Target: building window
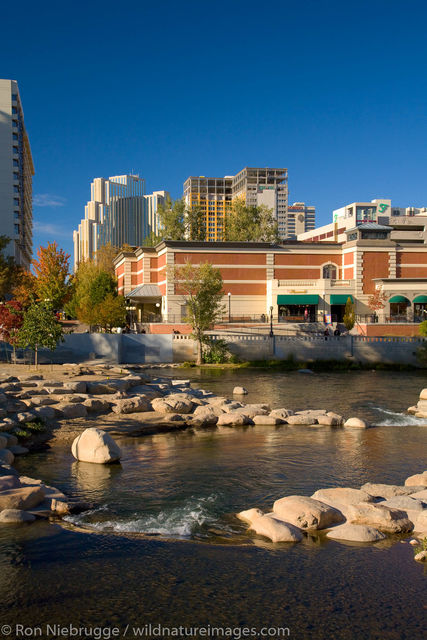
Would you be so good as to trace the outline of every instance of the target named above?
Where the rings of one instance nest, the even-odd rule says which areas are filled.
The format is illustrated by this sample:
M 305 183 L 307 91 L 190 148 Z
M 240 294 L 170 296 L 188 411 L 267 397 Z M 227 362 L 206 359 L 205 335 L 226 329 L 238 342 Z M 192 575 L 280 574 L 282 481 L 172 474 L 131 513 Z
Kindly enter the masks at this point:
M 323 276 L 322 274 L 323 279 L 336 279 L 337 271 L 336 266 L 332 264 L 328 264 L 323 267 Z

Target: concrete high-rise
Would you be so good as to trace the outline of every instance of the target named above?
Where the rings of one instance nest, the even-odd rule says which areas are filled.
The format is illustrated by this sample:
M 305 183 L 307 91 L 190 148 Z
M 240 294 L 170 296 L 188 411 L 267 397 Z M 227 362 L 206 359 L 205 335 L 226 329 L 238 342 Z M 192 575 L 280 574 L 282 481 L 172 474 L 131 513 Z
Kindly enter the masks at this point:
M 91 185 L 91 199 L 85 207 L 85 216 L 81 221 L 77 230 L 73 231 L 74 251 L 74 268 L 82 261 L 93 258 L 99 248 L 109 243 L 118 248 L 126 244 L 133 246 L 141 246 L 144 240 L 151 232 L 158 233 L 157 209 L 159 204 L 163 204 L 170 195 L 165 191 L 156 191 L 148 195 L 144 195 L 145 181 L 137 175 L 122 175 L 106 178 L 95 178 Z
M 248 206 L 259 206 L 264 205 L 272 210 L 273 216 L 278 224 L 279 237 L 282 239 L 295 238 L 297 232 L 307 231 L 314 227 L 314 207 L 307 207 L 303 204 L 303 210 L 295 210 L 290 216 L 288 209 L 288 180 L 287 169 L 246 167 L 234 176 L 226 176 L 222 178 L 217 178 L 201 176 L 191 176 L 184 182 L 184 197 L 187 207 L 193 208 L 198 206 L 206 215 L 207 241 L 215 241 L 222 240 L 225 226 L 226 212 L 231 208 L 233 200 L 240 198 L 245 201 Z M 301 225 L 302 216 L 305 217 Z
M 28 270 L 30 266 L 32 254 L 32 178 L 34 174 L 34 169 L 30 145 L 24 122 L 24 115 L 17 82 L 9 79 L 0 79 L 0 235 L 4 235 L 10 238 L 10 243 L 3 253 L 14 257 L 16 262 Z

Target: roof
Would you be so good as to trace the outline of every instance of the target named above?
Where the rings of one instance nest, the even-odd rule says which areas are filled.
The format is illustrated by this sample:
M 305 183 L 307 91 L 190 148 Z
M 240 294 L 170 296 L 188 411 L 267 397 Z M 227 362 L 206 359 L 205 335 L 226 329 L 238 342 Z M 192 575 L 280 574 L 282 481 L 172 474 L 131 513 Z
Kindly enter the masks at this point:
M 135 288 L 130 293 L 125 296 L 127 298 L 148 298 L 161 297 L 162 295 L 160 290 L 158 286 L 153 284 L 142 284 Z
M 373 222 L 368 222 L 346 230 L 347 233 L 358 229 L 365 230 L 386 231 L 390 231 L 394 228 L 390 226 L 381 225 L 377 223 Z

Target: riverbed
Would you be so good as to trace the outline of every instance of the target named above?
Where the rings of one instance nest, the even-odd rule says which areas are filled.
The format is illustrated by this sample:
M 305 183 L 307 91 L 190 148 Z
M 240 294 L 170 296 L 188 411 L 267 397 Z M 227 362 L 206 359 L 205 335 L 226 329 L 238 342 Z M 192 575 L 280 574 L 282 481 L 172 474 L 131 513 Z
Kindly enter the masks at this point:
M 122 464 L 105 467 L 74 462 L 68 447 L 60 446 L 19 459 L 16 466 L 21 473 L 40 478 L 76 498 L 95 503 L 91 511 L 68 519 L 64 526 L 41 523 L 11 531 L 0 529 L 0 595 L 4 604 L 0 616 L 2 622 L 11 624 L 20 621 L 29 625 L 49 622 L 118 626 L 152 624 L 197 626 L 210 624 L 234 627 L 287 626 L 295 639 L 422 639 L 425 631 L 425 567 L 413 561 L 412 548 L 394 537 L 373 545 L 342 544 L 320 536 L 308 537 L 300 545 L 274 544 L 252 534 L 235 517 L 235 512 L 254 506 L 269 511 L 274 500 L 288 494 L 310 494 L 323 486 L 359 486 L 368 481 L 402 484 L 407 476 L 426 469 L 427 429 L 423 422 L 406 414 L 405 409 L 416 402 L 420 389 L 427 385 L 427 377 L 421 373 L 356 372 L 309 374 L 257 371 L 161 371 L 161 376 L 191 377 L 193 384 L 229 396 L 236 383 L 250 390 L 246 402 L 268 402 L 273 406 L 295 409 L 324 408 L 349 416 L 356 415 L 380 426 L 364 431 L 298 426 L 221 428 L 203 431 L 188 431 L 120 440 L 123 454 Z

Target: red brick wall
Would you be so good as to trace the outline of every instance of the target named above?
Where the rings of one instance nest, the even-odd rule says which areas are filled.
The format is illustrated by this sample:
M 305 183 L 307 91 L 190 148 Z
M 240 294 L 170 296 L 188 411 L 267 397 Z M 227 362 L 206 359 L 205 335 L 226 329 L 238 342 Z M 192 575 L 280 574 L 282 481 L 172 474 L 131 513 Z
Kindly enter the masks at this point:
M 364 294 L 372 294 L 375 290 L 375 283 L 373 282 L 373 278 L 385 278 L 389 277 L 389 254 L 385 252 L 372 251 L 372 252 L 365 251 L 363 254 L 363 258 L 362 262 L 363 266 L 363 281 L 362 285 Z

